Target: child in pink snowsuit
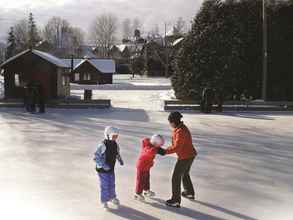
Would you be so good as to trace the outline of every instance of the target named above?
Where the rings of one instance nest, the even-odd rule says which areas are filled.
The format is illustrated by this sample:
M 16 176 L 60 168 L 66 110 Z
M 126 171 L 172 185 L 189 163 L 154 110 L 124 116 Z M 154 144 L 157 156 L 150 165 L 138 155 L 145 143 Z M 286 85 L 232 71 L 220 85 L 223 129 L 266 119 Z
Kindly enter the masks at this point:
M 160 135 L 154 135 L 150 138 L 152 139 L 148 138 L 143 139 L 141 152 L 138 159 L 136 166 L 137 170 L 136 181 L 136 190 L 135 199 L 140 200 L 144 200 L 143 191 L 145 196 L 150 197 L 155 196 L 154 192 L 150 191 L 150 170 L 151 168 L 154 164 L 154 160 L 157 153 L 160 148 L 160 147 L 164 145 L 164 138 Z

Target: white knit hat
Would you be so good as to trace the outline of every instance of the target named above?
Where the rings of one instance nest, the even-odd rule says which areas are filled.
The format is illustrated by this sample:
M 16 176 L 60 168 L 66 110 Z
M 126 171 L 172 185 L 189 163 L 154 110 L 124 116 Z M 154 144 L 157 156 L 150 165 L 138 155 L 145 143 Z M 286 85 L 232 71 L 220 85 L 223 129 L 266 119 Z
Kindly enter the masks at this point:
M 160 146 L 164 145 L 165 141 L 162 135 L 156 134 L 155 134 L 151 137 L 150 141 L 153 145 L 157 144 L 155 145 L 160 145 Z
M 111 126 L 109 126 L 105 128 L 104 135 L 106 139 L 112 139 L 113 135 L 119 135 L 119 129 Z

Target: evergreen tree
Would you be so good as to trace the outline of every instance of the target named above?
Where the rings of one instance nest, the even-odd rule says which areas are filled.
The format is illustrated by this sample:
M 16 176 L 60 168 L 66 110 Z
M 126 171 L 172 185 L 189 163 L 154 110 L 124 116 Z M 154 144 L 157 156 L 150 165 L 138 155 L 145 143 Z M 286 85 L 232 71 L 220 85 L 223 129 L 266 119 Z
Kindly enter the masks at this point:
M 40 41 L 40 37 L 39 36 L 37 27 L 32 13 L 29 14 L 28 26 L 29 28 L 28 33 L 29 31 L 28 35 L 29 39 L 28 46 L 30 48 L 34 48 L 39 41 Z
M 14 28 L 12 27 L 11 26 L 9 33 L 8 32 L 9 37 L 8 35 L 7 46 L 8 44 L 6 51 L 6 59 L 8 59 L 13 56 L 15 55 L 16 51 L 16 45 L 14 32 Z
M 172 82 L 176 97 L 181 99 L 190 98 L 198 99 L 204 78 L 209 79 L 211 74 L 213 74 L 214 65 L 210 56 L 216 51 L 212 48 L 215 36 L 214 32 L 217 27 L 217 22 L 215 14 L 217 9 L 222 3 L 218 0 L 206 0 L 203 4 L 199 12 L 193 22 L 192 29 L 184 41 L 182 49 L 180 49 L 175 59 L 174 68 L 175 72 L 172 78 Z
M 225 93 L 231 96 L 236 89 L 240 93 L 249 90 L 248 93 L 256 98 L 260 95 L 261 87 L 262 59 L 261 50 L 262 52 L 261 11 L 261 0 L 248 0 L 236 1 L 230 0 L 226 1 L 214 0 L 205 0 L 199 12 L 196 16 L 193 22 L 192 29 L 183 44 L 182 48 L 178 53 L 175 60 L 174 67 L 175 72 L 172 79 L 172 83 L 177 97 L 183 99 L 199 99 L 202 89 L 208 85 L 217 88 L 223 89 Z

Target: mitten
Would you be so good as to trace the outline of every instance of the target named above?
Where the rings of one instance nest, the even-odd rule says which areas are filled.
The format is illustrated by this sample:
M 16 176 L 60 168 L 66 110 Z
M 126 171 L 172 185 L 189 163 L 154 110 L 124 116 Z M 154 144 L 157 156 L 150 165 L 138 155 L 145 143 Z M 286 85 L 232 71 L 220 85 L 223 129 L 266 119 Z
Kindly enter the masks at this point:
M 166 150 L 162 148 L 158 148 L 157 154 L 162 155 L 160 156 L 164 156 L 166 154 Z

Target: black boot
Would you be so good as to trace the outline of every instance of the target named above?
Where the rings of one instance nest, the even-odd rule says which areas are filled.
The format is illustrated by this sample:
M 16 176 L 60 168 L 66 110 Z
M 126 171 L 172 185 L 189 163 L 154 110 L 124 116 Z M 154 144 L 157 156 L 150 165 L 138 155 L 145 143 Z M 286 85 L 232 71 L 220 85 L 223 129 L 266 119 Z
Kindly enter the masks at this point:
M 166 201 L 166 205 L 172 207 L 180 208 L 180 202 L 176 201 L 172 199 Z
M 192 200 L 195 200 L 195 196 L 192 194 L 187 193 L 189 192 L 183 191 L 182 193 L 182 197 Z

